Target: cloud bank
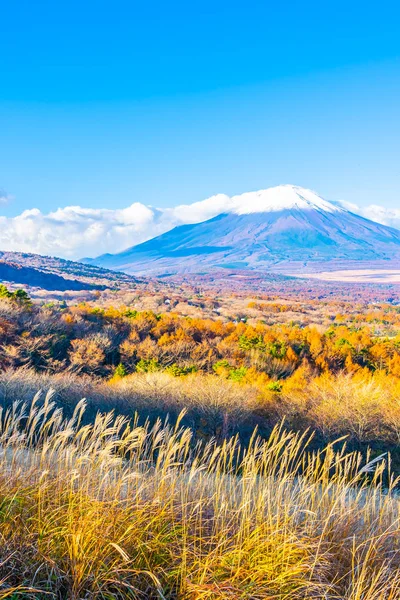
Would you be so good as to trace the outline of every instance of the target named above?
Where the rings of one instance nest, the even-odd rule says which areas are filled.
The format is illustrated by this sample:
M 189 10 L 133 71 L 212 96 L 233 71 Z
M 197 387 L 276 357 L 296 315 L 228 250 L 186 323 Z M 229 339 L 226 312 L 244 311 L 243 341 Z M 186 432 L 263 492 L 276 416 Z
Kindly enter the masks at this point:
M 340 201 L 340 203 L 343 207 L 352 212 L 371 220 L 400 230 L 400 209 L 393 209 L 378 205 L 371 205 L 364 207 L 360 207 L 356 204 L 345 201 Z
M 68 206 L 46 214 L 35 208 L 25 211 L 14 217 L 0 216 L 0 250 L 30 252 L 73 259 L 96 256 L 108 252 L 115 253 L 165 232 L 178 225 L 200 222 L 222 213 L 229 200 L 228 196 L 220 195 L 201 202 L 164 209 L 159 209 L 136 202 L 123 209 L 90 209 L 77 206 Z
M 188 205 L 181 205 L 173 208 L 159 209 L 136 202 L 123 209 L 90 209 L 77 206 L 68 206 L 46 214 L 35 208 L 25 211 L 14 217 L 0 216 L 0 250 L 30 252 L 73 259 L 85 257 L 94 257 L 104 253 L 115 253 L 154 237 L 178 225 L 201 222 L 224 212 L 231 212 L 237 209 L 237 198 L 220 194 L 205 200 Z M 349 210 L 380 223 L 400 229 L 400 209 L 390 209 L 377 205 L 362 207 L 343 201 L 339 203 Z

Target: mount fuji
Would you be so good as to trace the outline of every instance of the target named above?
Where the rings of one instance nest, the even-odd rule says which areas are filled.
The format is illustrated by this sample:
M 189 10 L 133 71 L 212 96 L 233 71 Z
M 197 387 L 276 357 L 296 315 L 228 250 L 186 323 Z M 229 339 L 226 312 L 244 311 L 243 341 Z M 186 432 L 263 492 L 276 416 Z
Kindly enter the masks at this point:
M 325 200 L 313 191 L 292 185 L 283 185 L 264 190 L 247 193 L 230 198 L 223 213 L 204 222 L 179 226 L 159 236 L 117 254 L 107 254 L 87 261 L 99 266 L 131 273 L 151 275 L 184 272 L 205 272 L 216 268 L 237 269 L 251 269 L 284 273 L 357 268 L 384 268 L 400 266 L 400 230 L 379 224 L 352 213 L 338 204 Z

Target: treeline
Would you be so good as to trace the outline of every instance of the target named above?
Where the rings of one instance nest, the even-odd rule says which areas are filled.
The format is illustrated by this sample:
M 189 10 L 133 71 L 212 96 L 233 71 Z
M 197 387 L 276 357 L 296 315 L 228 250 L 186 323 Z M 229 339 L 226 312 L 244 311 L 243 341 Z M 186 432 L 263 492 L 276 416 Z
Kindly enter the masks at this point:
M 191 318 L 172 313 L 157 314 L 124 306 L 104 308 L 83 304 L 69 307 L 64 304 L 38 306 L 14 293 L 4 295 L 0 302 L 0 404 L 7 407 L 15 400 L 29 402 L 38 390 L 56 389 L 56 399 L 68 414 L 82 397 L 88 398 L 88 414 L 94 419 L 97 411 L 113 410 L 130 416 L 136 411 L 144 418 L 164 418 L 168 413 L 172 422 L 182 410 L 186 410 L 184 421 L 200 439 L 221 438 L 237 433 L 246 444 L 255 426 L 263 436 L 268 436 L 273 426 L 285 419 L 287 427 L 302 431 L 309 429 L 315 432 L 316 447 L 345 435 L 349 447 L 363 450 L 371 446 L 375 455 L 391 450 L 396 472 L 400 472 L 400 336 L 393 321 L 390 326 L 391 335 L 380 333 L 393 316 L 398 319 L 397 308 L 380 308 L 366 312 L 367 322 L 359 322 L 342 314 L 325 328 L 291 322 L 268 325 L 262 322 L 236 322 Z
M 292 323 L 267 325 L 261 321 L 256 324 L 184 317 L 174 313 L 156 314 L 150 311 L 140 312 L 127 307 L 105 309 L 83 304 L 76 306 L 57 305 L 33 306 L 25 291 L 10 292 L 0 285 L 0 368 L 28 367 L 37 371 L 60 372 L 66 371 L 110 379 L 114 375 L 121 377 L 134 372 L 151 372 L 163 370 L 177 376 L 198 372 L 210 373 L 244 383 L 254 383 L 279 391 L 288 379 L 298 372 L 314 377 L 327 373 L 334 374 L 343 371 L 353 374 L 362 372 L 366 374 L 378 371 L 389 376 L 400 377 L 400 335 L 397 330 L 391 336 L 377 334 L 375 322 L 361 323 L 344 323 L 342 314 L 326 329 Z

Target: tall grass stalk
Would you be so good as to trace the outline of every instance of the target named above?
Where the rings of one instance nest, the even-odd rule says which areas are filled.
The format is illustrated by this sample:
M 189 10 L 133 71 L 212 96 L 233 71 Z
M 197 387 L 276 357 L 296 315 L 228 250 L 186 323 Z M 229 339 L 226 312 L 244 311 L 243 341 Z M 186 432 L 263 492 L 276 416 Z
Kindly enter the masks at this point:
M 318 453 L 307 450 L 312 435 L 291 433 L 279 425 L 265 441 L 254 434 L 248 447 L 241 449 L 237 436 L 224 442 L 194 443 L 190 429 L 158 420 L 156 424 L 100 412 L 92 424 L 84 424 L 85 401 L 78 403 L 71 418 L 66 419 L 49 394 L 43 399 L 38 394 L 30 405 L 16 403 L 0 415 L 0 598 L 83 598 L 219 600 L 231 599 L 274 600 L 316 599 L 393 600 L 400 597 L 399 501 L 394 490 L 398 482 L 386 474 L 390 466 L 387 458 L 363 464 L 361 456 L 333 443 Z M 383 488 L 383 473 L 390 484 Z

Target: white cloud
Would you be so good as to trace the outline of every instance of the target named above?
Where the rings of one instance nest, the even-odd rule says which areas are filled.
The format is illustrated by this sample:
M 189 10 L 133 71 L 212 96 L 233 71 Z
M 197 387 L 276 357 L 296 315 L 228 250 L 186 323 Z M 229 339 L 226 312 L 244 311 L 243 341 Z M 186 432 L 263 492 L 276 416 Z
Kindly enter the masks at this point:
M 71 206 L 60 208 L 53 212 L 46 214 L 37 209 L 28 210 L 13 218 L 0 217 L 0 249 L 31 252 L 73 258 L 78 258 L 85 255 L 94 256 L 100 253 L 120 250 L 149 238 L 153 230 L 156 234 L 165 230 L 161 223 L 157 223 L 157 211 L 137 202 L 124 209 L 87 209 L 77 206 Z
M 2 205 L 6 204 L 12 199 L 10 195 L 5 192 L 5 190 L 1 189 L 0 190 L 0 205 Z
M 370 205 L 363 207 L 361 207 L 353 203 L 344 201 L 340 201 L 340 203 L 343 207 L 352 212 L 371 220 L 400 230 L 400 209 L 393 208 L 389 208 L 379 205 Z
M 46 214 L 35 208 L 25 211 L 14 217 L 0 216 L 0 250 L 29 252 L 75 259 L 85 256 L 95 256 L 108 252 L 119 252 L 133 245 L 143 242 L 172 228 L 177 225 L 199 222 L 215 216 L 224 210 L 224 202 L 230 198 L 222 195 L 191 205 L 186 205 L 161 210 L 138 202 L 121 209 L 90 209 L 77 206 L 68 206 Z
M 104 253 L 115 253 L 156 236 L 178 225 L 204 221 L 224 212 L 237 212 L 239 204 L 243 204 L 248 195 L 232 197 L 220 194 L 205 200 L 188 205 L 181 205 L 173 208 L 159 209 L 136 202 L 125 208 L 119 209 L 93 209 L 76 206 L 68 206 L 46 214 L 35 208 L 25 211 L 14 217 L 0 216 L 0 250 L 31 252 L 75 259 L 86 256 L 94 257 Z M 342 206 L 365 217 L 400 229 L 400 209 L 387 209 L 381 206 L 360 207 L 346 202 L 340 202 Z
M 232 211 L 232 200 L 229 196 L 222 194 L 218 194 L 207 199 L 188 205 L 181 205 L 164 211 L 164 215 L 170 215 L 173 220 L 178 220 L 182 223 L 194 223 L 203 221 L 214 217 L 222 213 Z

